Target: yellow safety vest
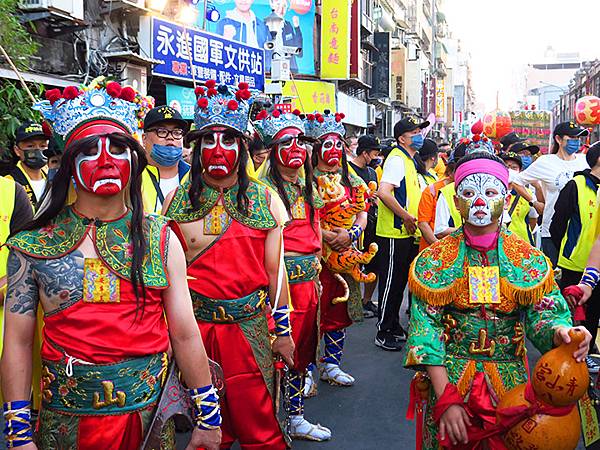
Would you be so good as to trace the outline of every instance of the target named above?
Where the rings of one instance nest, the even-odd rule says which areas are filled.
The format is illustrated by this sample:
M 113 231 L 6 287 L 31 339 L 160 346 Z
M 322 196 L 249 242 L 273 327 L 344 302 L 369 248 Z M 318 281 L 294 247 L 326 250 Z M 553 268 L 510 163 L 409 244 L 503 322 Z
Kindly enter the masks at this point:
M 445 186 L 440 189 L 440 192 L 444 197 L 448 206 L 451 216 L 451 223 L 449 224 L 451 228 L 460 227 L 462 224 L 462 218 L 459 211 L 456 207 L 454 199 L 455 195 L 455 183 L 453 182 Z
M 10 223 L 14 208 L 16 188 L 15 186 L 15 182 L 4 177 L 0 177 L 0 245 L 3 245 L 0 248 L 0 279 L 6 276 L 7 268 L 8 248 L 3 246 L 7 239 L 10 233 Z M 6 288 L 6 284 L 3 280 L 0 284 L 0 292 L 4 292 Z
M 531 207 L 528 201 L 520 195 L 518 196 L 513 193 L 513 195 L 509 207 L 509 213 L 512 209 L 511 217 L 511 221 L 508 227 L 508 229 L 525 241 L 534 246 L 534 242 L 529 223 L 529 214 Z M 519 202 L 514 206 L 515 201 Z
M 161 214 L 162 207 L 158 195 L 158 190 L 160 187 L 160 175 L 157 167 L 148 165 L 142 174 L 142 199 L 145 213 L 150 213 Z M 184 183 L 188 179 L 190 171 L 188 171 L 182 178 L 180 181 L 180 185 Z
M 394 147 L 388 156 L 384 165 L 384 173 L 387 162 L 393 157 L 398 157 L 402 158 L 405 169 L 405 176 L 400 185 L 393 189 L 393 195 L 400 205 L 403 208 L 414 217 L 418 217 L 418 207 L 421 195 L 421 191 L 419 183 L 415 164 L 413 159 L 402 148 Z M 401 218 L 397 216 L 386 206 L 384 202 L 379 202 L 378 213 L 376 233 L 379 237 L 395 238 L 419 237 L 421 234 L 417 227 L 416 234 L 409 234 L 404 226 Z
M 577 272 L 583 272 L 586 266 L 588 258 L 595 240 L 596 224 L 599 215 L 598 211 L 597 192 L 588 186 L 586 177 L 583 175 L 577 175 L 572 179 L 576 182 L 578 197 L 579 217 L 571 217 L 568 223 L 567 230 L 561 244 L 558 262 L 558 266 L 562 268 Z

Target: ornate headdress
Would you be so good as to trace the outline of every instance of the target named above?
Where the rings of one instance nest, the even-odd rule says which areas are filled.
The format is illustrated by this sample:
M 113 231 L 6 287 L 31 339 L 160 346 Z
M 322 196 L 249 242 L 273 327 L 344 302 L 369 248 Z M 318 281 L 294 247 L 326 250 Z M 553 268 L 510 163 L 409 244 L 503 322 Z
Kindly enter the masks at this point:
M 46 121 L 50 124 L 58 145 L 63 148 L 71 142 L 92 135 L 117 132 L 121 132 L 135 135 L 142 126 L 144 116 L 153 106 L 154 100 L 150 97 L 145 97 L 130 87 L 122 87 L 118 82 L 108 81 L 102 77 L 95 80 L 88 86 L 83 87 L 71 86 L 66 87 L 62 92 L 58 89 L 53 89 L 46 92 L 46 100 L 37 102 L 32 108 L 41 112 Z
M 476 152 L 487 152 L 491 154 L 495 154 L 494 147 L 492 141 L 488 137 L 483 134 L 483 124 L 481 120 L 479 120 L 473 124 L 471 128 L 473 135 L 470 139 L 465 138 L 461 140 L 461 142 L 466 144 L 465 156 Z
M 296 128 L 305 134 L 305 122 L 302 120 L 300 111 L 296 109 L 291 113 L 284 113 L 279 110 L 274 110 L 270 115 L 266 110 L 262 109 L 257 115 L 253 125 L 256 131 L 259 135 L 265 146 L 269 146 L 272 142 L 275 135 L 284 128 Z
M 338 113 L 332 114 L 329 110 L 325 110 L 322 116 L 320 113 L 308 114 L 305 119 L 305 127 L 307 136 L 318 139 L 327 134 L 331 133 L 335 133 L 343 137 L 345 136 L 345 128 L 341 120 L 346 116 L 342 113 Z
M 238 84 L 238 91 L 226 85 L 216 86 L 216 80 L 209 80 L 205 82 L 205 87 L 197 87 L 195 91 L 197 98 L 195 109 L 194 122 L 196 127 L 195 134 L 202 132 L 205 128 L 213 126 L 222 126 L 231 128 L 243 133 L 246 131 L 249 120 L 250 107 L 253 102 L 252 94 L 247 83 L 243 82 Z

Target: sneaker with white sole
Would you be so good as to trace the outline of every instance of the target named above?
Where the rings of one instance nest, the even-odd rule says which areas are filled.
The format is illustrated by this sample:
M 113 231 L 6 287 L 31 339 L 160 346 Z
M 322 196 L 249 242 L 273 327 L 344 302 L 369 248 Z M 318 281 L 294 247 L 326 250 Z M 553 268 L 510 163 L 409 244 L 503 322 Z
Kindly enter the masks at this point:
M 592 358 L 588 356 L 587 356 L 585 360 L 590 374 L 598 374 L 600 371 L 600 365 Z
M 335 364 L 329 363 L 324 363 L 320 369 L 321 373 L 320 379 L 327 382 L 332 385 L 345 386 L 350 386 L 354 385 L 355 381 L 354 377 L 347 373 L 341 370 L 339 366 Z
M 313 424 L 306 420 L 303 415 L 293 415 L 289 417 L 290 423 L 289 433 L 292 439 L 297 439 L 314 441 L 319 442 L 331 439 L 331 430 L 319 424 Z

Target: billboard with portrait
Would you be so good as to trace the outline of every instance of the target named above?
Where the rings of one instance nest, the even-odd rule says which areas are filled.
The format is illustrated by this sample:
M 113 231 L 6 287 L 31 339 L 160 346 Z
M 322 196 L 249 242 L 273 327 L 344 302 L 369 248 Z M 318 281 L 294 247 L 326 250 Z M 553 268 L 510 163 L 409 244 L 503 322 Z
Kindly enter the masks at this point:
M 206 2 L 200 1 L 197 6 L 199 11 L 197 25 L 201 29 L 220 35 L 226 39 L 239 42 L 252 47 L 265 48 L 265 44 L 273 39 L 265 21 L 266 17 L 274 11 L 284 19 L 281 31 L 283 45 L 302 49 L 296 54 L 292 55 L 290 63 L 292 74 L 315 75 L 314 39 L 315 17 L 315 0 L 208 0 L 206 3 L 208 14 L 204 10 Z M 265 50 L 265 70 L 270 73 L 271 51 Z

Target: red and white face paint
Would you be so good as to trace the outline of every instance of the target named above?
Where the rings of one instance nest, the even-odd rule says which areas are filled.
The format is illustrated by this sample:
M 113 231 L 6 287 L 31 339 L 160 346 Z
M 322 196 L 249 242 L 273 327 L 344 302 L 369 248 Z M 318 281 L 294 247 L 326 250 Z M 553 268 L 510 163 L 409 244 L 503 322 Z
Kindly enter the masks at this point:
M 288 138 L 290 139 L 277 145 L 275 149 L 276 153 L 277 162 L 285 167 L 296 169 L 302 167 L 306 160 L 307 156 L 307 149 L 305 144 L 297 138 L 303 133 L 299 129 L 291 127 L 280 130 L 275 136 L 275 139 Z
M 76 156 L 74 163 L 75 180 L 78 188 L 98 195 L 107 196 L 115 195 L 125 188 L 129 182 L 131 174 L 131 152 L 129 148 L 122 149 L 111 145 L 109 137 L 101 137 L 98 142 L 97 147 L 81 153 Z
M 234 134 L 223 129 L 215 129 L 210 131 L 202 136 L 200 145 L 201 157 L 201 162 L 208 175 L 214 178 L 223 178 L 231 174 L 237 165 L 239 158 L 239 140 Z
M 329 166 L 334 166 L 340 164 L 344 150 L 344 144 L 339 135 L 334 133 L 330 133 L 322 137 L 321 156 L 322 160 Z

